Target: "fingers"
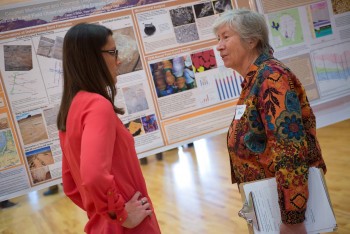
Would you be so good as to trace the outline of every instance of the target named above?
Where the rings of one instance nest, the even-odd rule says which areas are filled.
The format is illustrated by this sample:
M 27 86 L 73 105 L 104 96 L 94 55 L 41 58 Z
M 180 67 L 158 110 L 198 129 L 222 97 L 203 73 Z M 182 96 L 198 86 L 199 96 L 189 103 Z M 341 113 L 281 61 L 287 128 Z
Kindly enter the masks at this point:
M 128 213 L 133 211 L 140 210 L 138 211 L 149 209 L 151 209 L 149 202 L 147 197 L 141 197 L 142 195 L 138 190 L 128 202 L 127 202 L 125 207 Z
M 124 227 L 129 228 L 133 228 L 140 224 L 147 216 L 151 216 L 153 212 L 154 211 L 147 209 L 149 210 L 144 210 L 141 212 L 136 212 L 128 213 L 128 217 L 127 218 L 122 225 Z
M 142 206 L 143 209 L 149 209 L 150 207 L 150 203 L 146 202 L 148 203 L 143 203 Z
M 141 195 L 142 194 L 138 191 L 137 191 L 130 200 L 131 201 L 137 201 L 138 199 Z
M 142 207 L 143 212 L 145 217 L 148 216 L 150 216 L 153 212 L 152 208 L 150 204 L 151 203 L 146 202 L 148 203 L 143 204 Z
M 153 211 L 147 197 L 143 197 L 139 199 L 138 198 L 142 196 L 140 192 L 136 192 L 132 198 L 126 203 L 125 204 L 125 208 L 128 214 L 128 216 L 124 223 L 123 222 L 122 226 L 128 228 L 132 228 L 138 225 L 148 216 L 152 215 Z
M 146 209 L 148 210 L 145 210 L 145 216 L 146 214 L 145 218 L 147 216 L 151 216 L 153 212 L 154 211 L 150 209 Z
M 140 196 L 141 196 L 141 193 L 138 191 L 137 191 L 130 200 L 131 201 L 136 202 L 134 201 L 138 201 Z M 143 205 L 147 203 L 148 203 L 148 198 L 146 197 L 144 197 L 140 199 L 141 206 L 142 205 Z
M 151 215 L 153 211 L 152 212 L 152 208 L 150 204 L 149 202 L 148 204 L 148 198 L 146 197 L 144 197 L 140 199 L 141 208 L 145 213 L 144 212 L 145 216 L 145 217 Z
M 145 216 L 151 216 L 153 212 L 152 208 L 150 204 L 149 202 L 148 204 L 148 201 L 142 205 L 142 209 L 144 209 L 144 212 Z
M 147 197 L 144 197 L 140 199 L 141 205 L 143 205 L 147 203 L 148 203 L 148 201 Z

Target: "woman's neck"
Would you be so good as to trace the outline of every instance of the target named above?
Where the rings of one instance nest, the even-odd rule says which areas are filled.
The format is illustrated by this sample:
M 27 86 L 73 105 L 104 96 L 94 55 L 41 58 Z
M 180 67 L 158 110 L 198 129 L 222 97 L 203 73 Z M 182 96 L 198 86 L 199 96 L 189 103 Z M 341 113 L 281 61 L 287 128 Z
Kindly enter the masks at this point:
M 253 52 L 248 56 L 247 57 L 247 58 L 243 64 L 242 67 L 242 73 L 239 73 L 243 76 L 241 77 L 245 77 L 248 74 L 249 70 L 249 69 L 251 66 L 259 56 L 258 52 L 256 51 L 257 52 Z

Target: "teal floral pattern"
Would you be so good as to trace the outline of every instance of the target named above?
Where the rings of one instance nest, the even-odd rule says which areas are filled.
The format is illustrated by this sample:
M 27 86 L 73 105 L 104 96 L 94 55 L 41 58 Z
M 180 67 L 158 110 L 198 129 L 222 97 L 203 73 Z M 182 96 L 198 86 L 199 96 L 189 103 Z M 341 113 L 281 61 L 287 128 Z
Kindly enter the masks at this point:
M 303 127 L 301 118 L 297 118 L 296 114 L 294 113 L 289 116 L 286 116 L 290 113 L 287 113 L 287 115 L 284 114 L 287 112 L 282 112 L 279 118 L 276 120 L 277 126 L 280 126 L 281 130 L 281 134 L 284 134 L 287 139 L 293 140 L 294 137 L 297 141 L 302 139 L 300 138 L 304 136 L 304 129 Z
M 246 145 L 250 150 L 251 151 L 255 153 L 263 153 L 265 149 L 266 145 L 266 135 L 264 134 L 256 134 L 252 132 L 248 132 L 244 137 L 244 141 Z
M 249 119 L 251 123 L 252 128 L 257 128 L 258 131 L 262 131 L 264 127 L 262 122 L 259 118 L 259 114 L 258 114 L 257 110 L 252 110 L 250 113 Z

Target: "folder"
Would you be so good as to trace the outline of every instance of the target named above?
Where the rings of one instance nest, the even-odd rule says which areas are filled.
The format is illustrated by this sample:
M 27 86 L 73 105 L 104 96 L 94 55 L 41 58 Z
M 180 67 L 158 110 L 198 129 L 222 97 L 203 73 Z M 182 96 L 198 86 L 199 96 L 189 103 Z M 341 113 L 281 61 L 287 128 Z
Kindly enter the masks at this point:
M 249 233 L 260 234 L 279 234 L 279 228 L 281 221 L 280 211 L 278 202 L 277 185 L 275 177 L 251 182 L 241 183 L 239 187 L 243 203 L 243 208 L 239 211 L 238 215 L 246 220 L 248 224 Z M 304 222 L 308 234 L 319 233 L 332 232 L 337 230 L 337 225 L 335 217 L 324 176 L 323 171 L 320 169 L 312 167 L 309 171 L 308 181 L 309 197 L 305 216 L 306 218 Z

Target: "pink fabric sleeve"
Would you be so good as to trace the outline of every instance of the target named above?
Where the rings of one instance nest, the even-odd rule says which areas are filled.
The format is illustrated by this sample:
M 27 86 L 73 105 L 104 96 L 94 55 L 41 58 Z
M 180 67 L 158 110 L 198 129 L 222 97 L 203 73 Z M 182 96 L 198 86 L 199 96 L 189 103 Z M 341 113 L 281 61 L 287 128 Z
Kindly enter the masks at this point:
M 64 154 L 63 153 L 62 162 L 62 179 L 64 186 L 63 185 L 64 191 L 64 193 L 78 206 L 82 209 L 85 210 L 80 194 L 75 182 L 74 181 L 68 165 L 67 160 L 64 156 Z
M 120 194 L 116 185 L 114 176 L 111 173 L 111 168 L 113 156 L 118 158 L 118 155 L 113 155 L 115 140 L 116 142 L 116 116 L 110 102 L 101 98 L 91 104 L 84 113 L 83 122 L 83 130 L 81 146 L 80 164 L 80 168 L 83 188 L 87 191 L 95 206 L 97 213 L 109 219 L 108 211 L 116 213 L 117 222 L 123 223 L 127 217 L 127 211 L 124 209 L 125 201 Z

